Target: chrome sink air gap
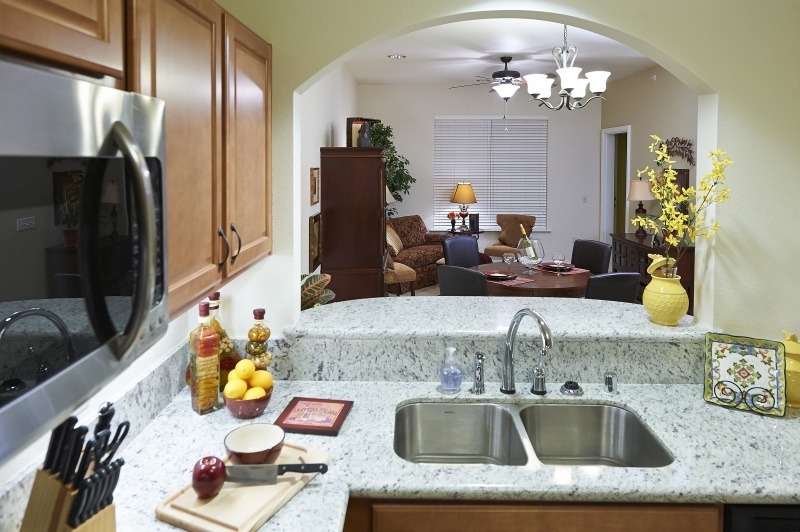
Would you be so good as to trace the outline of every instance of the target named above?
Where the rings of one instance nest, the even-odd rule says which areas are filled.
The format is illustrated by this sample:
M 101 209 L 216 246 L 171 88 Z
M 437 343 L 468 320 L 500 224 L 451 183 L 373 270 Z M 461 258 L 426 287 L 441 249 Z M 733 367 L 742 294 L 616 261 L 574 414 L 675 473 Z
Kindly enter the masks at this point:
M 673 457 L 636 415 L 622 407 L 604 404 L 578 403 L 505 403 L 413 402 L 398 408 L 395 417 L 394 450 L 397 455 L 410 462 L 432 464 L 470 464 L 523 465 L 539 463 L 546 465 L 631 467 L 662 467 L 672 464 Z

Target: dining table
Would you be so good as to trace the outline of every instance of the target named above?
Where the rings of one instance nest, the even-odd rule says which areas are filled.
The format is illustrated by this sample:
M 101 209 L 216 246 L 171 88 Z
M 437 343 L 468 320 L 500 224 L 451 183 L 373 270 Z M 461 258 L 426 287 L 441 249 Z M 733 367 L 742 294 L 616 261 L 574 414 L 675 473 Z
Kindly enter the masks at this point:
M 584 297 L 588 278 L 592 276 L 592 271 L 571 267 L 569 271 L 559 272 L 545 270 L 544 266 L 538 265 L 530 269 L 517 261 L 510 264 L 498 263 L 480 264 L 471 268 L 487 274 L 488 296 L 525 297 L 568 297 L 577 298 Z M 498 274 L 506 273 L 514 279 L 503 278 Z M 493 280 L 490 276 L 494 276 L 498 280 Z

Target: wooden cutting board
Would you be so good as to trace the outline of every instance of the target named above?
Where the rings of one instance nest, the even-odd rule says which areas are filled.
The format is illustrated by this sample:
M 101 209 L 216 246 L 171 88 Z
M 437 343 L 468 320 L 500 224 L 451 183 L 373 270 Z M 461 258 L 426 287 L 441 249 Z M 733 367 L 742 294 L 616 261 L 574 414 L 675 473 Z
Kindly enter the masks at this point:
M 256 530 L 262 525 L 319 473 L 286 473 L 278 477 L 277 483 L 273 485 L 241 485 L 226 483 L 218 495 L 210 499 L 199 499 L 190 484 L 166 498 L 156 507 L 156 515 L 158 519 L 192 532 L 239 532 Z M 276 463 L 330 463 L 330 455 L 326 452 L 286 442 Z

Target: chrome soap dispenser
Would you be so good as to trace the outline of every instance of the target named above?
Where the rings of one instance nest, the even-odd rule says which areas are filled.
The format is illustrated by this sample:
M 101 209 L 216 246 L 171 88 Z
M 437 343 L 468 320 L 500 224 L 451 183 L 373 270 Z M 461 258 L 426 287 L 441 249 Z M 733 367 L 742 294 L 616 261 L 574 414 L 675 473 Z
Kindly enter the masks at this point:
M 449 394 L 454 394 L 459 392 L 463 376 L 463 370 L 457 362 L 455 358 L 455 353 L 456 349 L 453 347 L 446 347 L 447 354 L 440 368 L 439 373 L 442 393 Z

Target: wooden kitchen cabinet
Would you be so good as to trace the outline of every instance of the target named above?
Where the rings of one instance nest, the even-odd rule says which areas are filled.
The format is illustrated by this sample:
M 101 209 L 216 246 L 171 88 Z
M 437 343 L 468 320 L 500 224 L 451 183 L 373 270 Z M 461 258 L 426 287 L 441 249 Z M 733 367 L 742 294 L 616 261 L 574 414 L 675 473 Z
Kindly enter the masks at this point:
M 723 505 L 654 504 L 550 503 L 454 502 L 430 501 L 387 501 L 363 499 L 350 499 L 344 527 L 344 532 L 416 532 L 420 530 L 435 532 L 445 531 L 478 532 L 521 530 L 528 532 L 628 532 L 634 530 L 653 532 L 721 532 L 723 523 Z
M 68 1 L 38 0 L 0 0 L 0 46 L 5 48 L 61 67 L 95 76 L 108 76 L 124 80 L 124 47 L 125 25 L 123 0 L 94 0 Z
M 223 136 L 224 156 L 223 218 L 230 232 L 231 255 L 224 272 L 226 276 L 241 270 L 272 251 L 271 188 L 271 46 L 226 12 L 224 16 L 225 43 L 224 80 L 225 104 L 223 118 L 225 127 Z
M 166 102 L 166 158 L 167 228 L 169 296 L 171 314 L 186 309 L 221 284 L 223 280 L 271 251 L 271 50 L 269 45 L 226 13 L 212 0 L 136 0 L 130 16 L 129 79 L 131 90 L 154 96 Z
M 653 247 L 653 235 L 639 237 L 634 234 L 613 233 L 612 238 L 612 272 L 639 272 L 641 276 L 639 289 L 636 302 L 641 303 L 644 289 L 651 280 L 651 276 L 646 272 L 652 261 L 647 255 L 653 253 L 662 253 L 662 251 Z M 681 285 L 686 289 L 689 299 L 689 306 L 687 314 L 693 315 L 694 292 L 694 246 L 686 248 L 677 264 L 678 274 L 681 278 Z M 672 257 L 676 254 L 671 252 Z
M 385 289 L 383 263 L 386 242 L 385 181 L 381 148 L 320 148 L 321 170 L 324 189 L 321 193 L 321 235 L 320 252 L 321 272 L 331 274 L 330 288 L 336 295 L 335 301 L 340 301 L 383 296 Z

